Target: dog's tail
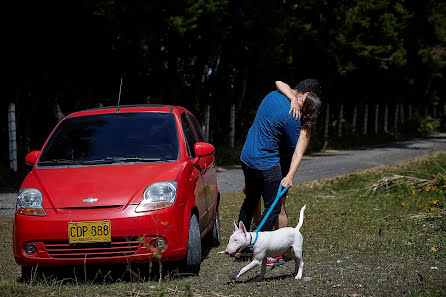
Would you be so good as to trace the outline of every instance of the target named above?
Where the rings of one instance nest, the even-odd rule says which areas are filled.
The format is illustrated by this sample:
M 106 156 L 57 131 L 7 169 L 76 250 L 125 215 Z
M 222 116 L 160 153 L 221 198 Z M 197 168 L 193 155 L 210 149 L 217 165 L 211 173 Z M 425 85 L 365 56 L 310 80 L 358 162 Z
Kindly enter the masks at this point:
M 300 212 L 300 216 L 299 221 L 296 227 L 297 230 L 301 230 L 300 229 L 303 223 L 304 215 L 304 211 L 306 207 L 306 205 L 305 205 L 301 208 Z

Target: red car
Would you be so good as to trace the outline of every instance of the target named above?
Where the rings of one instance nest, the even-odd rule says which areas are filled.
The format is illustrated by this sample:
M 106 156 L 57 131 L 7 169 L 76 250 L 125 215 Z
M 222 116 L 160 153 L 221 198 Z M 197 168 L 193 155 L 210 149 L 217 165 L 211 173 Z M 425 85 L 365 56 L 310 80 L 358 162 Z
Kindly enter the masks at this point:
M 179 261 L 186 272 L 198 273 L 201 262 L 201 240 L 206 234 L 217 246 L 220 242 L 220 224 L 218 210 L 220 196 L 217 181 L 213 146 L 205 142 L 199 123 L 187 109 L 178 106 L 146 105 L 94 109 L 77 112 L 68 116 L 57 125 L 40 151 L 32 151 L 26 156 L 25 163 L 35 166 L 23 181 L 18 197 L 13 232 L 13 249 L 16 262 L 21 265 L 24 275 L 33 266 L 46 266 L 163 261 Z

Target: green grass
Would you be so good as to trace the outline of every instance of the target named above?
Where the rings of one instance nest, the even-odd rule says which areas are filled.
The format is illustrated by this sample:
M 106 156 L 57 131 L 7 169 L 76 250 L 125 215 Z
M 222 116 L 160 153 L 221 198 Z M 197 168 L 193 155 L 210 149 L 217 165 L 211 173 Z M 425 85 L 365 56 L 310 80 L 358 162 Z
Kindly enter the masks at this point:
M 441 152 L 391 166 L 372 169 L 340 177 L 295 185 L 290 191 L 287 202 L 290 225 L 296 226 L 300 208 L 306 203 L 305 219 L 301 231 L 304 236 L 304 280 L 296 281 L 292 274 L 294 265 L 289 263 L 267 272 L 265 281 L 257 284 L 254 280 L 261 270 L 256 268 L 244 275 L 241 280 L 234 283 L 229 280 L 229 275 L 245 266 L 249 262 L 238 262 L 224 254 L 218 254 L 226 245 L 243 199 L 242 193 L 223 193 L 221 203 L 222 246 L 211 250 L 203 262 L 199 277 L 176 277 L 173 269 L 159 281 L 130 280 L 128 270 L 124 270 L 126 278 L 116 277 L 107 279 L 91 276 L 84 280 L 67 270 L 66 279 L 52 276 L 40 277 L 27 282 L 19 282 L 20 270 L 13 260 L 11 242 L 12 218 L 0 218 L 0 265 L 2 273 L 0 277 L 0 296 L 27 296 L 31 294 L 41 296 L 247 296 L 446 296 L 446 179 L 446 152 Z M 383 186 L 387 178 L 396 175 L 422 178 L 426 184 L 412 183 L 406 178 L 387 180 L 387 187 Z M 373 185 L 382 185 L 373 193 Z M 135 267 L 130 267 L 132 271 L 137 271 Z

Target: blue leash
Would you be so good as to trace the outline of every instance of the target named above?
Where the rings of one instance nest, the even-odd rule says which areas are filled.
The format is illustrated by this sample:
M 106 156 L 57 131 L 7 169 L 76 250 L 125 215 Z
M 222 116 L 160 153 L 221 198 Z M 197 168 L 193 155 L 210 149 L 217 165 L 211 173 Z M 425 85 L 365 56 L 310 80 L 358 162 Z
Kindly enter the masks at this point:
M 254 241 L 251 246 L 252 247 L 254 246 L 258 238 L 258 233 L 261 228 L 264 224 L 274 207 L 282 195 L 286 192 L 287 188 L 288 187 L 284 187 L 282 190 L 282 184 L 280 184 L 276 197 L 268 211 L 265 215 L 261 222 L 255 231 L 256 235 L 256 237 Z

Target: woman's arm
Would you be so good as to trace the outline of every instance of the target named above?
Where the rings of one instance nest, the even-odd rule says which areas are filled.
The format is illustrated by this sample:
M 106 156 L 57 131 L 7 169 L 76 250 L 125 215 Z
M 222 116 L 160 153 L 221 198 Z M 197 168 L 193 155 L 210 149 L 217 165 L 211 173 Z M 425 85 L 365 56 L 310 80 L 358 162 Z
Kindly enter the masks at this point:
M 296 95 L 288 84 L 281 81 L 276 81 L 275 84 L 277 90 L 287 97 L 290 101 L 297 100 L 297 96 Z
M 307 131 L 303 129 L 302 129 L 300 133 L 298 141 L 295 149 L 293 155 L 289 171 L 287 175 L 283 178 L 281 182 L 282 186 L 286 187 L 288 188 L 292 186 L 292 180 L 300 165 L 300 163 L 309 143 L 310 137 Z
M 278 91 L 288 98 L 291 102 L 290 109 L 289 113 L 293 112 L 293 118 L 297 118 L 301 116 L 301 109 L 303 100 L 298 100 L 302 98 L 300 98 L 295 90 L 291 89 L 291 88 L 288 84 L 281 81 L 276 81 L 275 84 Z

